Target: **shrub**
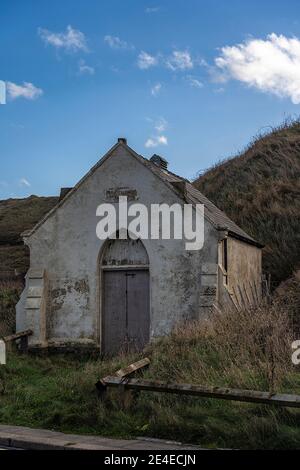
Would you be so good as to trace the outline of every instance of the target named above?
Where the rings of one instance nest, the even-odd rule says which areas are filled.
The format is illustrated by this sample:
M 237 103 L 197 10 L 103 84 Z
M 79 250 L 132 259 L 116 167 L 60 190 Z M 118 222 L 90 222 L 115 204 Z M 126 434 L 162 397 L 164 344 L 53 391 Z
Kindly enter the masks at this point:
M 15 332 L 16 322 L 15 307 L 23 288 L 23 284 L 18 281 L 14 281 L 0 281 L 0 337 L 5 336 L 11 334 Z

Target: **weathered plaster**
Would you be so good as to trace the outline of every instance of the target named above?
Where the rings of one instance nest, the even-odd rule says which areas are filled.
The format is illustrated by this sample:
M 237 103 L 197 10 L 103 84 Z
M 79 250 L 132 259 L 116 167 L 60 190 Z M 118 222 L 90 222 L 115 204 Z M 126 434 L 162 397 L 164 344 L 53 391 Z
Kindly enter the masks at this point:
M 76 191 L 67 196 L 64 202 L 27 240 L 30 250 L 31 269 L 46 270 L 48 283 L 46 314 L 46 339 L 48 343 L 62 342 L 87 341 L 99 346 L 101 342 L 101 306 L 100 297 L 101 293 L 100 258 L 104 242 L 96 237 L 96 225 L 99 220 L 96 216 L 96 210 L 99 204 L 107 202 L 107 195 L 115 197 L 117 188 L 128 188 L 133 196 L 131 204 L 138 200 L 149 208 L 152 203 L 183 204 L 184 200 L 140 162 L 135 159 L 125 147 L 120 145 L 104 163 L 84 181 Z M 206 314 L 216 297 L 218 252 L 218 231 L 206 220 L 205 225 L 205 240 L 203 249 L 199 251 L 185 251 L 185 240 L 143 240 L 149 259 L 150 285 L 150 338 L 168 333 L 177 321 L 187 318 L 196 318 Z M 25 308 L 28 286 L 28 282 L 17 308 L 17 330 L 26 328 Z M 40 343 L 39 331 L 36 329 L 31 340 L 32 345 Z M 232 246 L 230 253 L 234 260 L 236 247 Z M 238 276 L 241 268 L 232 274 Z

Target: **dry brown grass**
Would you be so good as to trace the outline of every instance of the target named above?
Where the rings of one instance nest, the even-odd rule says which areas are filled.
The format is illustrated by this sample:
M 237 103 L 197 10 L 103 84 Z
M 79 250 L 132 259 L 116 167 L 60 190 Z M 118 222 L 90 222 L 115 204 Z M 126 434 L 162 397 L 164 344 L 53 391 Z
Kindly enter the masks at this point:
M 265 390 L 273 392 L 282 388 L 293 368 L 291 361 L 291 344 L 293 340 L 292 324 L 289 306 L 278 299 L 274 299 L 270 304 L 265 304 L 253 309 L 237 311 L 229 308 L 222 311 L 212 313 L 210 318 L 178 325 L 168 337 L 151 347 L 149 352 L 152 356 L 152 365 L 151 370 L 155 369 L 158 376 L 162 375 L 167 380 L 179 381 L 209 385 Z M 169 360 L 169 367 L 165 364 Z
M 266 135 L 260 135 L 249 145 L 247 149 L 237 156 L 219 163 L 202 175 L 194 182 L 195 186 L 247 232 L 266 246 L 263 251 L 263 263 L 264 271 L 271 273 L 274 287 L 292 275 L 293 271 L 300 267 L 300 244 L 299 240 L 300 226 L 300 120 L 293 122 L 288 122 Z

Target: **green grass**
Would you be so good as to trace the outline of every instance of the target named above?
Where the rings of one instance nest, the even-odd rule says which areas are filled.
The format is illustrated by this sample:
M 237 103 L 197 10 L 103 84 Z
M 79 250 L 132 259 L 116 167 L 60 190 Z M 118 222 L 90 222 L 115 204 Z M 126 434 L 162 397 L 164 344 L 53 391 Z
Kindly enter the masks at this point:
M 122 409 L 117 391 L 113 389 L 104 401 L 98 398 L 94 384 L 99 378 L 112 373 L 142 356 L 138 355 L 123 356 L 107 361 L 80 359 L 73 356 L 61 356 L 39 357 L 9 354 L 7 366 L 2 366 L 0 372 L 5 388 L 4 392 L 0 397 L 0 423 L 50 429 L 79 434 L 95 434 L 103 436 L 126 438 L 141 436 L 178 440 L 212 448 L 220 447 L 248 449 L 259 448 L 300 448 L 300 411 L 296 410 L 218 400 L 143 392 L 135 399 L 131 408 L 126 411 Z M 205 372 L 206 384 L 251 386 L 255 385 L 263 391 L 267 386 L 263 373 L 258 373 L 254 381 L 253 370 L 245 368 L 242 377 L 228 374 L 228 368 L 233 367 L 209 344 L 183 346 L 181 355 L 176 335 L 159 341 L 145 352 L 151 357 L 151 367 L 142 374 L 146 378 L 183 381 L 190 378 L 193 382 L 203 383 L 203 368 L 212 369 Z M 292 371 L 286 374 L 279 389 L 300 394 L 300 376 Z M 198 368 L 200 362 L 204 367 Z
M 141 436 L 170 439 L 212 448 L 218 447 L 248 449 L 294 449 L 300 447 L 300 410 L 217 400 L 149 392 L 142 392 L 136 396 L 130 408 L 126 410 L 122 408 L 118 390 L 110 390 L 105 399 L 99 399 L 94 385 L 100 378 L 112 374 L 118 369 L 146 356 L 151 360 L 150 368 L 139 373 L 147 379 L 199 384 L 209 386 L 226 386 L 234 388 L 300 394 L 300 380 L 299 369 L 291 364 L 292 322 L 295 309 L 299 310 L 299 296 L 296 304 L 295 295 L 300 289 L 300 277 L 296 276 L 289 283 L 285 296 L 281 293 L 275 295 L 271 304 L 266 304 L 249 311 L 230 311 L 216 312 L 207 319 L 178 325 L 170 335 L 152 342 L 142 353 L 122 355 L 112 359 L 85 359 L 70 355 L 56 355 L 41 357 L 29 355 L 25 356 L 9 353 L 6 366 L 0 366 L 0 422 L 4 424 L 19 425 L 57 430 L 67 432 L 126 438 Z

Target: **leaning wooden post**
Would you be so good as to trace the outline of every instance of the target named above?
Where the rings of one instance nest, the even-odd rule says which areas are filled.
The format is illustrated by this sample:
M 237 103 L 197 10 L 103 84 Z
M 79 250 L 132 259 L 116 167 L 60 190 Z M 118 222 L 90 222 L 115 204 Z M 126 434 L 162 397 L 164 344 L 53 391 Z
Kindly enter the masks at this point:
M 144 358 L 126 367 L 115 372 L 115 378 L 121 380 L 117 388 L 119 393 L 119 399 L 121 406 L 124 410 L 128 409 L 132 404 L 134 397 L 137 395 L 138 391 L 134 391 L 130 389 L 126 388 L 127 381 L 129 376 L 145 367 L 149 366 L 150 362 L 150 358 Z M 95 384 L 98 391 L 99 396 L 103 399 L 107 396 L 107 390 L 106 377 L 104 377 Z

